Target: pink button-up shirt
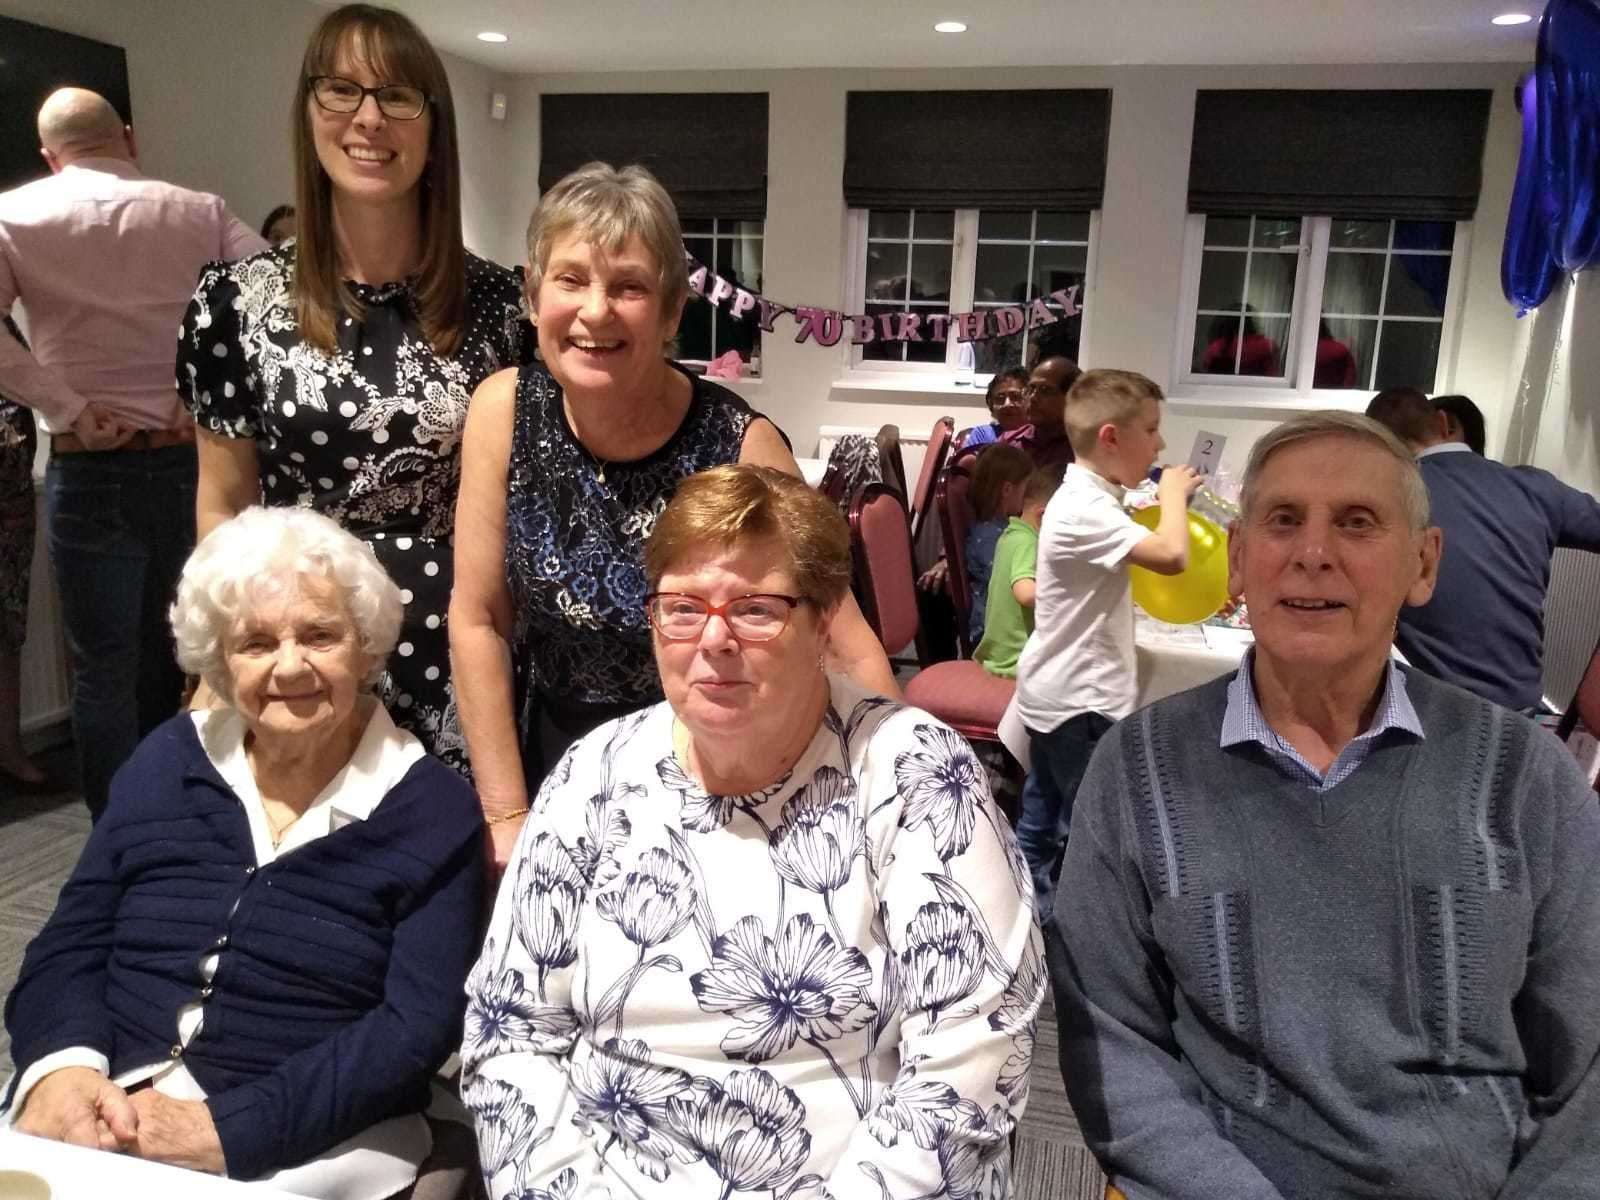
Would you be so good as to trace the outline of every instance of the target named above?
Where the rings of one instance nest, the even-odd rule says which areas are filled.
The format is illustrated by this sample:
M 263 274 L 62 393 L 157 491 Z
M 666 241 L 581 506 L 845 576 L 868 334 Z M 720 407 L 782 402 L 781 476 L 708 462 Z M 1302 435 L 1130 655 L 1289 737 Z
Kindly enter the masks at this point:
M 131 161 L 99 157 L 80 159 L 57 174 L 0 194 L 0 315 L 20 301 L 26 315 L 32 354 L 0 328 L 0 391 L 37 411 L 46 432 L 67 432 L 87 402 L 94 402 L 131 428 L 178 429 L 190 421 L 174 385 L 175 344 L 180 322 L 202 266 L 210 260 L 238 258 L 266 248 L 266 243 L 229 213 L 222 198 L 144 177 Z

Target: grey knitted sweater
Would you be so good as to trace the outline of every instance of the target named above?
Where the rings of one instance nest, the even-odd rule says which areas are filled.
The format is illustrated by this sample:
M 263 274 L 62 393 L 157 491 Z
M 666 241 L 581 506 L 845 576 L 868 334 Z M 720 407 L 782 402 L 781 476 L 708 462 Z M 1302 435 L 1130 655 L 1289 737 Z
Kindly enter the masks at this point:
M 1375 1197 L 1438 1200 L 1600 1197 L 1600 805 L 1561 743 L 1523 718 L 1412 670 L 1406 680 L 1427 737 L 1388 731 L 1354 775 L 1323 794 L 1286 779 L 1258 746 L 1218 747 L 1228 679 L 1167 699 L 1126 719 L 1100 742 L 1077 798 L 1049 948 L 1066 1089 L 1090 1146 L 1131 1200 Z

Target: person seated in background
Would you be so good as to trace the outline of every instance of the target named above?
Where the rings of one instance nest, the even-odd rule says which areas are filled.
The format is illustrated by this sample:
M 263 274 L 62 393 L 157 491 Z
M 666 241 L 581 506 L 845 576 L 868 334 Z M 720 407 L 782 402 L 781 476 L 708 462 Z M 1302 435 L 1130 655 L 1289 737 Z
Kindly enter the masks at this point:
M 1435 590 L 1440 536 L 1428 526 L 1428 494 L 1414 458 L 1387 430 L 1360 415 L 1327 411 L 1290 420 L 1255 442 L 1229 547 L 1231 590 L 1249 596 L 1255 643 L 1237 673 L 1157 702 L 1101 740 L 1078 795 L 1048 943 L 1066 1091 L 1092 1153 L 1126 1195 L 1174 1200 L 1317 1200 L 1376 1196 L 1426 1200 L 1595 1197 L 1600 1169 L 1600 806 L 1566 748 L 1531 722 L 1389 659 L 1391 632 L 1403 606 L 1424 603 Z
M 1248 307 L 1242 316 L 1226 314 L 1213 318 L 1209 331 L 1209 340 L 1202 357 L 1200 371 L 1206 374 L 1249 376 L 1267 376 L 1281 374 L 1281 351 L 1275 342 L 1263 332 L 1253 310 Z
M 1320 321 L 1314 361 L 1313 387 L 1318 389 L 1331 388 L 1347 389 L 1356 387 L 1358 380 L 1355 359 L 1347 343 L 1334 334 L 1326 319 Z
M 261 229 L 261 235 L 272 248 L 277 248 L 297 235 L 296 208 L 289 204 L 281 204 L 273 209 L 264 220 Z
M 1448 416 L 1417 389 L 1397 388 L 1378 393 L 1366 411 L 1416 453 L 1436 524 L 1443 532 L 1444 549 L 1439 585 L 1431 601 L 1402 610 L 1394 639 L 1410 664 L 1504 706 L 1531 714 L 1542 709 L 1544 611 L 1554 549 L 1569 548 L 1600 552 L 1600 500 L 1564 484 L 1548 472 L 1533 467 L 1511 467 L 1472 453 L 1465 443 L 1450 436 Z
M 7 1114 L 18 1131 L 274 1186 L 310 1197 L 380 1200 L 412 1185 L 430 1148 L 430 1080 L 459 1039 L 462 989 L 475 948 L 485 863 L 481 814 L 471 787 L 396 726 L 371 691 L 397 639 L 402 606 L 399 590 L 366 546 L 326 517 L 298 508 L 251 508 L 214 529 L 188 558 L 171 613 L 182 668 L 200 675 L 226 707 L 181 714 L 152 731 L 114 778 L 108 811 L 95 826 L 49 920 L 28 948 L 4 1014 L 16 1065 Z
M 1042 924 L 1052 920 L 1052 899 L 1077 788 L 1095 743 L 1113 723 L 1133 711 L 1137 689 L 1129 564 L 1170 575 L 1181 573 L 1188 561 L 1187 500 L 1200 485 L 1200 476 L 1187 466 L 1165 468 L 1158 484 L 1161 517 L 1154 533 L 1137 524 L 1123 507 L 1125 490 L 1143 481 L 1165 445 L 1160 433 L 1162 391 L 1144 375 L 1120 370 L 1092 370 L 1078 378 L 1066 403 L 1066 420 L 1076 455 L 1042 516 L 1037 556 L 1035 624 L 1018 662 L 1017 710 L 1030 739 L 1031 768 L 1024 786 L 1017 836 L 1032 875 Z
M 1026 390 L 1030 374 L 1019 367 L 1011 367 L 997 372 L 990 380 L 986 393 L 986 403 L 993 419 L 990 423 L 971 427 L 958 433 L 954 439 L 952 449 L 955 453 L 992 444 L 1002 435 L 1021 427 L 1028 421 L 1028 402 Z
M 1043 514 L 1048 501 L 1062 482 L 1063 469 L 1048 468 L 1035 471 L 1024 482 L 1020 513 L 1010 517 L 996 544 L 986 598 L 984 627 L 973 657 L 990 673 L 1003 677 L 1015 678 L 1021 652 L 1034 626 L 1037 550 Z
M 1001 435 L 999 443 L 1018 446 L 1027 452 L 1035 467 L 1065 466 L 1074 459 L 1073 447 L 1066 429 L 1064 414 L 1067 394 L 1082 372 L 1074 361 L 1061 355 L 1041 359 L 1030 374 L 1027 391 L 1029 424 Z
M 980 456 L 974 470 L 970 494 L 975 521 L 968 531 L 965 544 L 965 563 L 971 595 L 969 630 L 970 643 L 975 646 L 984 635 L 988 589 L 998 541 L 1009 520 L 1022 511 L 1024 490 L 1029 476 L 1035 472 L 1032 461 L 1018 446 L 994 445 Z
M 1043 966 L 1026 873 L 969 744 L 932 716 L 879 697 L 824 666 L 829 630 L 850 587 L 850 532 L 834 505 L 797 478 L 767 467 L 730 464 L 687 477 L 656 521 L 645 551 L 653 648 L 665 701 L 602 725 L 576 742 L 547 775 L 516 846 L 467 995 L 462 1094 L 476 1121 L 489 1197 L 965 1196 L 1009 1194 L 1009 1139 L 1026 1104 L 1034 1025 L 1043 994 Z
M 1446 440 L 1463 442 L 1476 454 L 1482 456 L 1486 454 L 1486 425 L 1482 412 L 1469 397 L 1459 394 L 1433 396 L 1432 403 L 1434 408 L 1446 415 Z

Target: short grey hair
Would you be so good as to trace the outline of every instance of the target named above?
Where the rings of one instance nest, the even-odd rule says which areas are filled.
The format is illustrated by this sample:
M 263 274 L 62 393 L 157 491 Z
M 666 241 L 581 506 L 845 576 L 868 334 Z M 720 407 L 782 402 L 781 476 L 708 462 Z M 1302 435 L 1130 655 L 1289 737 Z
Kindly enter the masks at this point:
M 363 651 L 372 659 L 365 685 L 375 685 L 398 640 L 403 611 L 400 590 L 378 562 L 372 549 L 324 515 L 298 507 L 251 507 L 217 527 L 200 542 L 185 565 L 169 615 L 175 638 L 178 664 L 185 672 L 198 675 L 220 696 L 231 701 L 233 694 L 226 663 L 226 639 L 258 599 L 305 578 L 332 584 L 345 603 Z
M 1400 473 L 1405 510 L 1412 532 L 1420 532 L 1429 526 L 1430 508 L 1427 487 L 1412 451 L 1387 427 L 1364 415 L 1342 411 L 1307 413 L 1280 424 L 1257 440 L 1251 450 L 1244 475 L 1240 502 L 1242 514 L 1247 519 L 1254 493 L 1266 464 L 1273 455 L 1291 444 L 1327 437 L 1352 438 L 1383 449 L 1396 460 Z
M 678 213 L 667 191 L 647 168 L 636 164 L 619 168 L 597 161 L 585 164 L 561 179 L 542 195 L 532 215 L 527 234 L 529 265 L 527 285 L 531 296 L 536 294 L 556 240 L 574 233 L 611 253 L 619 251 L 631 236 L 637 236 L 657 262 L 664 314 L 675 312 L 688 296 L 688 275 L 685 249 Z

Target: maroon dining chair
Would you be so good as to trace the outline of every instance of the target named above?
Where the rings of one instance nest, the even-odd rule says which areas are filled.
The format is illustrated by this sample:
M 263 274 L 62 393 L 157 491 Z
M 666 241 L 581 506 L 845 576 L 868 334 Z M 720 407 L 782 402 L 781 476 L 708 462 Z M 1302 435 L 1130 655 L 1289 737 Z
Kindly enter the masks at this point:
M 913 546 L 921 548 L 923 528 L 934 505 L 936 487 L 945 465 L 953 441 L 954 429 L 953 417 L 945 416 L 938 419 L 932 427 L 914 492 L 909 496 L 911 512 Z

